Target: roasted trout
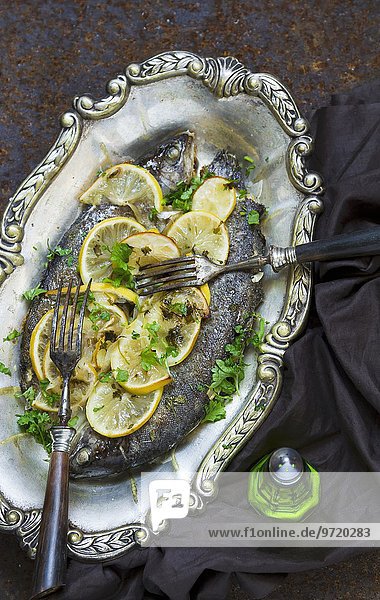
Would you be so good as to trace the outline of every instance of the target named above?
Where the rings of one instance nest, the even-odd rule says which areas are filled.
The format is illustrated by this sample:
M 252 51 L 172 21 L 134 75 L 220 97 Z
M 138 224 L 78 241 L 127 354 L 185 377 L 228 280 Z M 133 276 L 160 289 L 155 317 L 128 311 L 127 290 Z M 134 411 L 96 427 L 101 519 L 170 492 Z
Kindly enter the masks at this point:
M 192 353 L 181 363 L 171 369 L 172 383 L 165 387 L 161 401 L 153 416 L 138 431 L 121 438 L 107 438 L 97 434 L 86 422 L 78 431 L 73 444 L 70 461 L 72 478 L 107 477 L 150 462 L 165 454 L 174 447 L 200 423 L 204 416 L 209 399 L 206 392 L 216 360 L 225 358 L 225 345 L 233 341 L 237 324 L 247 326 L 247 316 L 255 313 L 263 298 L 261 283 L 253 283 L 251 275 L 244 272 L 225 274 L 210 284 L 211 296 L 210 317 L 202 323 L 200 333 Z M 195 162 L 195 149 L 192 134 L 186 133 L 162 145 L 149 156 L 136 162 L 151 171 L 166 192 L 175 188 L 180 181 L 189 181 L 193 174 Z M 42 286 L 51 289 L 57 288 L 60 277 L 67 277 L 74 270 L 80 247 L 87 232 L 98 222 L 111 216 L 130 215 L 128 209 L 107 205 L 85 209 L 82 214 L 62 238 L 60 246 L 73 248 L 74 263 L 72 269 L 68 269 L 66 261 L 57 256 L 50 264 L 42 281 Z M 230 250 L 228 262 L 238 262 L 264 250 L 265 240 L 258 226 L 251 227 L 244 213 L 254 209 L 262 214 L 265 208 L 248 198 L 244 198 L 244 212 L 238 204 L 227 222 L 230 239 Z M 29 386 L 33 377 L 29 357 L 29 346 L 32 330 L 41 317 L 53 304 L 47 297 L 39 297 L 33 303 L 27 317 L 22 345 L 22 388 Z M 220 151 L 205 169 L 214 174 L 233 180 L 236 187 L 241 189 L 245 187 L 244 177 L 236 157 L 225 151 Z M 157 223 L 160 229 L 165 225 Z

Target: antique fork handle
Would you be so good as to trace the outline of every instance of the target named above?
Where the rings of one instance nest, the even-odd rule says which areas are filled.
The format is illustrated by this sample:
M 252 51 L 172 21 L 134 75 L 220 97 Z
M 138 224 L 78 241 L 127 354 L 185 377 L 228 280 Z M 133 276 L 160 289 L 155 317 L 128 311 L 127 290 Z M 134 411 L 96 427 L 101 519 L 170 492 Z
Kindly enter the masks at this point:
M 50 430 L 53 442 L 40 529 L 34 573 L 31 600 L 42 598 L 63 586 L 66 569 L 67 551 L 68 505 L 69 469 L 69 453 L 75 430 L 67 426 L 55 426 Z
M 261 269 L 265 264 L 270 264 L 274 271 L 278 271 L 287 266 L 292 264 L 319 261 L 337 260 L 345 258 L 352 258 L 362 256 L 380 255 L 380 227 L 377 226 L 370 229 L 356 231 L 351 233 L 341 234 L 327 239 L 323 239 L 291 247 L 286 247 L 270 246 L 267 254 L 263 256 L 256 256 L 241 262 L 221 267 L 218 273 L 242 270 Z

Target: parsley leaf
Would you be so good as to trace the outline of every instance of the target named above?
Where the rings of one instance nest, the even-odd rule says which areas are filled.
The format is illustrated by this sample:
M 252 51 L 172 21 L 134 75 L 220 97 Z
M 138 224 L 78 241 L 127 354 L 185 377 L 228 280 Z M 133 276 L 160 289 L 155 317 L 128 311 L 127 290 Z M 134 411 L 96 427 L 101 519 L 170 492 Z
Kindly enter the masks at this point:
M 203 421 L 209 421 L 213 422 L 225 418 L 225 405 L 232 400 L 235 393 L 239 391 L 240 384 L 244 377 L 245 368 L 244 355 L 244 351 L 248 344 L 252 344 L 255 348 L 259 347 L 265 336 L 265 319 L 255 312 L 253 315 L 256 324 L 258 321 L 258 330 L 254 330 L 253 327 L 245 327 L 239 324 L 235 328 L 235 337 L 231 343 L 225 345 L 226 359 L 217 359 L 212 370 L 212 376 L 211 383 L 208 388 L 208 392 L 211 393 L 211 399 L 206 409 L 206 413 Z
M 135 284 L 132 272 L 127 264 L 132 251 L 132 249 L 128 244 L 122 243 L 115 243 L 111 249 L 112 274 L 110 278 L 106 278 L 102 281 L 110 283 L 115 287 L 119 287 L 122 285 L 130 289 L 135 289 Z
M 7 367 L 6 367 L 4 363 L 0 362 L 0 373 L 2 373 L 6 375 L 10 376 L 12 375 L 11 370 Z
M 23 334 L 15 329 L 14 330 L 10 332 L 7 336 L 3 338 L 3 342 L 10 341 L 12 341 L 16 339 L 22 335 Z
M 39 382 L 41 393 L 44 400 L 48 405 L 52 407 L 60 402 L 60 394 L 46 390 L 50 384 L 50 382 L 48 379 L 44 379 Z
M 164 203 L 167 205 L 171 205 L 174 210 L 179 210 L 185 212 L 190 211 L 192 206 L 192 199 L 195 192 L 202 184 L 207 179 L 214 175 L 210 172 L 205 170 L 200 177 L 193 177 L 190 181 L 190 183 L 182 182 L 178 183 L 176 189 L 168 194 L 164 198 Z
M 149 347 L 144 349 L 141 353 L 141 366 L 144 371 L 148 371 L 154 366 L 160 363 L 159 362 L 156 352 Z
M 255 169 L 255 165 L 254 161 L 251 157 L 246 155 L 245 157 L 244 155 L 244 160 L 250 163 L 251 164 L 246 167 L 246 174 L 249 175 L 250 171 Z
M 75 428 L 79 420 L 79 416 L 77 415 L 76 415 L 69 420 L 67 424 L 70 427 Z
M 33 436 L 37 442 L 43 446 L 47 453 L 51 453 L 52 441 L 49 432 L 50 427 L 54 424 L 50 415 L 46 412 L 35 409 L 27 409 L 23 415 L 16 415 L 18 418 L 17 423 L 23 431 Z
M 110 372 L 103 372 L 99 373 L 98 378 L 99 381 L 103 383 L 107 383 L 111 381 L 113 377 L 113 375 L 112 371 L 108 371 Z
M 124 382 L 128 381 L 129 377 L 129 375 L 128 371 L 117 368 L 117 370 L 115 380 L 118 382 Z
M 168 308 L 171 312 L 180 316 L 187 316 L 188 311 L 188 307 L 185 303 L 177 302 L 169 305 Z
M 26 291 L 22 294 L 25 299 L 29 301 L 31 301 L 38 296 L 46 292 L 48 290 L 43 289 L 38 286 L 36 287 Z
M 59 245 L 58 245 L 53 249 L 50 245 L 48 239 L 47 244 L 48 253 L 47 256 L 47 262 L 45 263 L 45 267 L 47 266 L 49 262 L 53 260 L 55 256 L 66 256 L 67 258 L 67 262 L 69 266 L 72 266 L 73 261 L 72 250 L 71 248 L 64 248 Z
M 35 389 L 33 386 L 29 386 L 23 393 L 21 392 L 16 392 L 15 394 L 15 398 L 18 399 L 24 398 L 30 407 L 32 403 L 35 399 L 35 393 L 36 395 Z
M 250 225 L 254 225 L 259 224 L 260 220 L 260 215 L 258 211 L 253 209 L 247 215 L 248 224 Z
M 216 422 L 225 418 L 226 414 L 225 406 L 224 402 L 219 399 L 212 399 L 208 404 L 206 409 L 206 413 L 202 421 L 203 422 Z

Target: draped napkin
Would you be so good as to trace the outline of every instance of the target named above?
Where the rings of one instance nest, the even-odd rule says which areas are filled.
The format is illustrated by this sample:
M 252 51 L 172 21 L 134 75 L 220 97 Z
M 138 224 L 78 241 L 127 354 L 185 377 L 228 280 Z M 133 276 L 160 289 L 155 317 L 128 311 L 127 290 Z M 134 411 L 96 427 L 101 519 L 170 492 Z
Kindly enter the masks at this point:
M 295 447 L 319 471 L 380 471 L 380 256 L 323 263 L 315 267 L 314 291 L 308 324 L 304 334 L 286 351 L 283 389 L 277 402 L 265 422 L 231 464 L 230 470 L 247 471 L 263 455 L 282 446 Z M 135 549 L 120 558 L 98 565 L 69 561 L 66 589 L 53 596 L 57 600 L 140 600 L 145 599 L 194 600 L 222 600 L 227 598 L 231 583 L 236 582 L 254 598 L 263 598 L 281 583 L 286 573 L 313 569 L 347 559 L 360 549 L 340 548 L 223 548 L 198 549 L 163 548 Z M 323 197 L 324 212 L 318 219 L 315 238 L 320 238 L 380 225 L 380 80 L 376 80 L 347 93 L 332 96 L 331 106 L 321 108 L 315 112 L 311 123 L 316 146 L 309 167 L 322 174 L 327 189 Z

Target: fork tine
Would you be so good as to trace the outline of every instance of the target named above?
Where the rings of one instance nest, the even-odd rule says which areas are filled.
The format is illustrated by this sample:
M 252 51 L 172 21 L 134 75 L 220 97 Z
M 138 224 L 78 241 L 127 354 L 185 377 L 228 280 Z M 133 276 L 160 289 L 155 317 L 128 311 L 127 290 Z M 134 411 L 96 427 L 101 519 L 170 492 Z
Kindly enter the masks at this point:
M 59 338 L 59 348 L 62 352 L 64 350 L 66 323 L 71 292 L 72 285 L 73 281 L 70 279 L 68 286 L 64 303 L 62 316 L 61 321 L 61 326 Z
M 92 279 L 90 279 L 84 294 L 83 302 L 80 311 L 77 332 L 76 350 L 78 354 L 81 354 L 82 344 L 82 333 L 85 311 L 86 305 L 91 286 Z
M 154 274 L 151 272 L 157 269 L 169 267 L 175 267 L 176 265 L 183 266 L 190 264 L 195 264 L 195 256 L 184 256 L 172 259 L 171 259 L 154 264 L 150 264 L 140 267 L 139 273 Z
M 161 282 L 165 282 L 167 277 L 174 277 L 177 279 L 184 277 L 196 277 L 196 268 L 192 266 L 188 267 L 175 269 L 175 268 L 163 270 L 158 273 L 153 273 L 145 274 L 141 276 L 136 276 L 135 279 L 136 282 L 139 286 L 147 284 L 153 280 L 157 281 L 157 283 Z
M 195 287 L 199 285 L 196 279 L 192 279 L 184 280 L 178 280 L 174 283 L 170 283 L 162 285 L 158 284 L 154 285 L 154 284 L 149 285 L 141 289 L 139 287 L 138 291 L 139 295 L 145 296 L 160 292 L 175 290 L 184 287 Z
M 196 270 L 196 264 L 185 265 L 179 264 L 176 266 L 167 266 L 162 263 L 162 264 L 155 269 L 151 269 L 149 272 L 145 272 L 141 273 L 141 271 L 136 275 L 135 280 L 139 281 L 150 278 L 160 278 L 161 276 L 165 276 L 172 273 L 177 273 L 179 277 L 181 272 L 192 272 L 195 276 Z
M 69 330 L 68 337 L 68 348 L 72 350 L 72 342 L 75 322 L 77 305 L 79 294 L 80 289 L 80 285 L 78 281 L 77 281 L 75 290 L 75 294 L 73 300 L 71 308 L 71 313 Z
M 146 277 L 145 280 L 138 280 L 136 283 L 137 288 L 144 286 L 155 285 L 155 284 L 159 285 L 163 285 L 168 283 L 190 279 L 194 279 L 196 275 L 194 271 L 188 272 L 190 273 L 180 271 L 182 272 L 175 272 L 173 273 L 167 272 L 161 277 Z
M 63 281 L 64 280 L 60 279 L 58 292 L 55 303 L 52 324 L 50 342 L 50 352 L 56 348 L 57 327 L 59 310 L 61 299 L 63 285 Z

